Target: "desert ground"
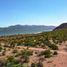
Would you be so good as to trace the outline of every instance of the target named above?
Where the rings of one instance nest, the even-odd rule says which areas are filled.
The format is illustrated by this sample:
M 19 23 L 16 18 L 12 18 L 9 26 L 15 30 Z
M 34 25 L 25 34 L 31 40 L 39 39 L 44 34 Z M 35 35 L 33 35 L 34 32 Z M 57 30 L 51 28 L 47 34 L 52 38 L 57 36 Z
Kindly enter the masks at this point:
M 58 46 L 59 47 L 59 50 L 56 51 L 58 52 L 58 55 L 52 57 L 51 58 L 43 58 L 41 56 L 42 62 L 44 67 L 67 67 L 67 41 L 62 43 L 61 45 Z M 33 55 L 29 57 L 29 64 L 33 63 L 34 62 L 38 61 L 41 58 L 36 55 L 42 51 L 46 50 L 42 48 L 29 47 L 29 48 L 24 46 L 18 46 L 16 47 L 19 51 L 24 49 L 27 49 L 28 48 L 29 50 L 33 51 Z M 0 55 L 0 59 L 5 59 L 7 56 L 12 55 L 11 53 L 12 52 L 12 49 L 10 49 L 10 50 L 8 48 L 6 48 L 6 53 L 5 53 L 5 56 L 2 56 Z M 8 50 L 9 50 L 9 51 Z M 36 53 L 37 52 L 37 53 Z
M 43 62 L 44 66 L 45 67 L 67 67 L 67 40 L 66 42 L 61 44 L 59 47 L 58 55 L 54 57 L 47 59 L 45 59 L 47 60 Z
M 46 59 L 44 59 L 43 63 L 44 67 L 67 67 L 67 40 L 64 44 L 64 42 L 60 45 L 58 46 L 59 48 L 58 52 L 57 50 L 58 54 L 59 55 Z M 38 56 L 37 58 L 36 54 L 32 54 L 34 55 L 30 57 L 30 62 L 34 62 L 32 61 L 36 62 L 38 60 Z M 44 51 L 46 49 L 38 48 L 34 48 L 30 47 L 29 49 L 31 50 L 38 51 Z M 24 47 L 19 47 L 22 48 L 26 48 Z

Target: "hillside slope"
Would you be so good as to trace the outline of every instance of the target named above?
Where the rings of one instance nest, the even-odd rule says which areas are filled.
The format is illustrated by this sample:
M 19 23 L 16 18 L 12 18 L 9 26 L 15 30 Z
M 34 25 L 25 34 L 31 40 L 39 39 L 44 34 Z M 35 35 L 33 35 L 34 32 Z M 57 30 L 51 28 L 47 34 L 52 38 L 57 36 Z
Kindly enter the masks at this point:
M 63 29 L 67 29 L 67 23 L 64 23 L 60 25 L 53 30 Z

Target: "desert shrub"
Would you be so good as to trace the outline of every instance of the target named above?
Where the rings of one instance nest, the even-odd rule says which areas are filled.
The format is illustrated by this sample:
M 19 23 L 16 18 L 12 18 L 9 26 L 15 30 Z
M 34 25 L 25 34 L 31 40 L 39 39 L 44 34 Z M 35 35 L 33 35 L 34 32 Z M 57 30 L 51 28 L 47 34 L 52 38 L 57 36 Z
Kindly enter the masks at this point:
M 45 58 L 47 58 L 51 57 L 51 51 L 49 50 L 47 50 L 44 52 Z
M 37 62 L 39 63 L 33 63 L 32 62 L 31 67 L 43 67 L 43 66 L 42 62 Z
M 29 56 L 33 55 L 32 54 L 32 52 L 28 50 L 22 50 L 20 54 L 24 60 L 24 62 L 28 62 L 29 60 Z
M 48 58 L 52 56 L 51 54 L 53 53 L 49 50 L 46 50 L 40 53 L 42 54 L 39 55 L 44 55 L 46 59 L 47 58 Z
M 14 57 L 13 56 L 9 56 L 8 58 L 7 56 L 7 62 L 13 62 L 14 61 Z
M 3 67 L 23 67 L 22 64 L 18 63 L 20 64 L 8 63 L 6 63 L 8 64 Z
M 3 57 L 5 55 L 6 51 L 5 49 L 2 53 Z
M 31 66 L 32 67 L 37 67 L 36 63 L 32 63 Z
M 17 49 L 15 49 L 11 52 L 13 53 L 17 53 L 18 52 Z
M 0 53 L 2 51 L 2 47 L 0 45 Z
M 9 45 L 8 44 L 4 44 L 4 47 L 9 47 Z
M 53 41 L 53 43 L 58 44 L 58 41 L 56 39 L 52 39 Z
M 58 50 L 58 46 L 57 46 L 54 44 L 50 44 L 49 47 L 53 50 Z
M 26 57 L 32 55 L 32 52 L 28 50 L 22 50 L 21 53 L 22 57 Z
M 13 40 L 10 44 L 10 48 L 14 48 L 16 46 L 14 41 Z
M 21 56 L 21 53 L 19 52 L 18 51 L 15 55 L 15 57 L 17 57 Z
M 37 67 L 43 67 L 43 66 L 42 62 L 38 62 L 37 65 Z
M 57 55 L 59 53 L 56 51 L 54 51 L 53 55 Z
M 5 67 L 3 66 L 7 64 L 5 63 L 7 63 L 5 59 L 1 60 L 0 58 L 0 67 Z
M 29 67 L 28 63 L 24 63 L 23 62 L 22 67 Z

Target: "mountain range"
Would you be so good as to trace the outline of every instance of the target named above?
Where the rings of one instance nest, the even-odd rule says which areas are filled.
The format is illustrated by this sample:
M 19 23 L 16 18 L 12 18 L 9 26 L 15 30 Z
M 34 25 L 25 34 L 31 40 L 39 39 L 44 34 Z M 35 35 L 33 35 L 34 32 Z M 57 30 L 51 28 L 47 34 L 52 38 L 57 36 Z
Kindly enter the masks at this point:
M 56 26 L 51 26 L 39 25 L 13 25 L 15 26 L 4 27 L 0 27 L 0 35 L 8 35 L 21 34 L 29 34 L 41 32 L 46 31 L 50 31 L 54 29 L 55 27 Z

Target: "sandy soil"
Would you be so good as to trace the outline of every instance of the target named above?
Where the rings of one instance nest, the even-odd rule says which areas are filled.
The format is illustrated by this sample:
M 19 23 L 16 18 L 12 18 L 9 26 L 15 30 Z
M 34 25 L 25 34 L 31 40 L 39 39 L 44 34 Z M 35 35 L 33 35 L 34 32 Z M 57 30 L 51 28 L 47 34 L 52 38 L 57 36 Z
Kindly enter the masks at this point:
M 45 67 L 67 67 L 67 53 L 65 49 L 67 48 L 66 44 L 67 46 L 67 42 L 63 43 L 59 46 L 59 48 L 58 55 L 52 58 L 48 59 L 47 60 L 43 62 L 44 66 Z
M 66 42 L 61 44 L 61 45 L 58 46 L 59 48 L 58 52 L 57 50 L 58 54 L 58 55 L 50 58 L 48 59 L 44 59 L 43 63 L 44 67 L 67 67 L 67 40 Z M 36 53 L 35 55 L 35 52 L 39 53 L 40 52 L 46 50 L 42 48 L 37 48 L 31 47 L 27 48 L 29 47 L 20 46 L 15 47 L 19 50 L 27 49 L 28 48 L 30 50 L 34 51 L 32 56 L 30 56 L 29 60 L 30 58 L 30 65 L 32 62 L 36 62 L 39 58 L 39 56 L 38 58 Z M 6 55 L 6 56 L 11 54 L 11 52 L 9 52 L 13 50 L 11 50 L 7 52 Z M 0 59 L 5 57 L 3 56 L 1 56 Z
M 50 58 L 49 59 L 45 59 L 43 62 L 44 67 L 67 67 L 67 40 L 66 42 L 61 44 L 60 46 L 59 44 L 59 50 L 57 51 L 58 53 L 58 55 Z M 34 52 L 33 56 L 30 56 L 29 60 L 30 58 L 30 63 L 33 62 L 35 62 L 39 59 L 35 53 Z M 36 51 L 41 52 L 39 51 L 44 51 L 46 49 L 38 48 L 29 47 L 29 50 Z M 21 46 L 23 47 L 19 46 L 20 49 L 26 49 L 28 47 Z
M 59 50 L 57 51 L 58 53 L 58 55 L 50 58 L 49 59 L 45 59 L 43 63 L 44 67 L 67 67 L 67 40 L 64 44 L 63 42 L 59 47 Z M 37 54 L 32 54 L 34 55 L 30 57 L 30 62 L 34 62 L 32 61 L 36 62 L 39 58 L 35 55 Z M 38 48 L 34 48 L 30 47 L 29 49 L 31 50 L 38 51 L 44 51 L 46 49 Z M 26 48 L 25 46 L 24 48 Z M 22 47 L 21 46 L 21 48 L 22 48 Z

